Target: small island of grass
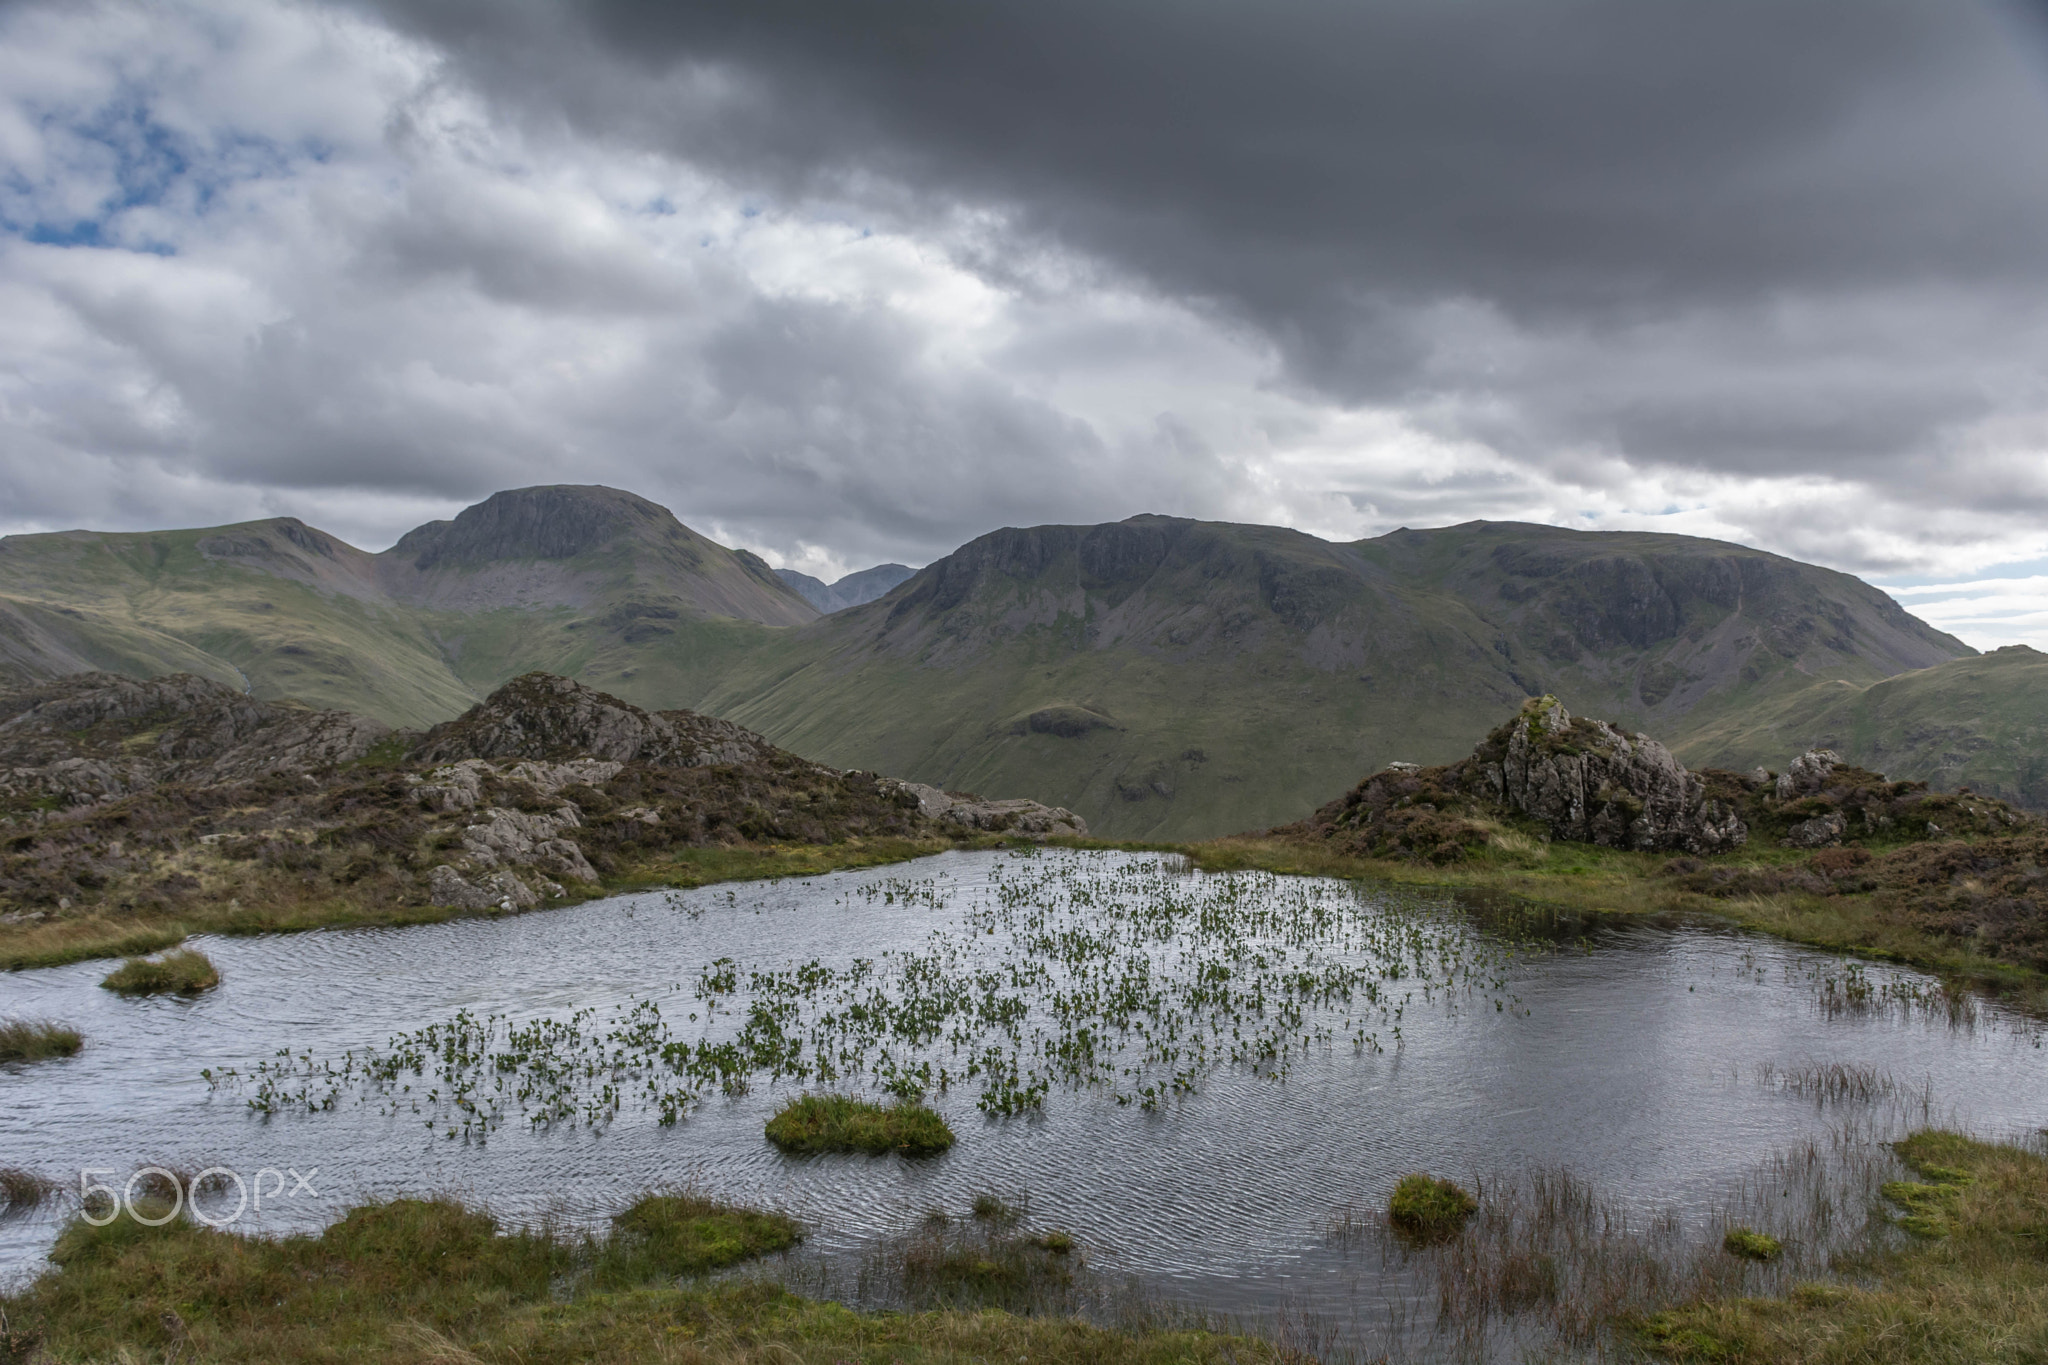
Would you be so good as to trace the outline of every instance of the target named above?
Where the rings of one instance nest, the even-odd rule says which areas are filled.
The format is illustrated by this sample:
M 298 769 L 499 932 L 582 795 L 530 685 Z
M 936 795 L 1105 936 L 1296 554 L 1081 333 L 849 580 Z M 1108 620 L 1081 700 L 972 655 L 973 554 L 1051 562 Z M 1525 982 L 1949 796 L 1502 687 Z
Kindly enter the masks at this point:
M 847 1095 L 804 1095 L 784 1107 L 766 1124 L 766 1138 L 787 1153 L 862 1152 L 877 1155 L 893 1152 L 908 1156 L 934 1155 L 951 1148 L 956 1137 L 939 1114 L 919 1102 L 903 1102 L 887 1105 Z
M 221 975 L 210 959 L 197 950 L 183 949 L 155 959 L 141 957 L 129 959 L 100 983 L 104 988 L 125 995 L 177 994 L 195 995 L 219 985 Z
M 34 1019 L 0 1019 L 0 1062 L 24 1062 L 66 1057 L 76 1054 L 82 1048 L 82 1037 L 75 1029 L 55 1021 Z
M 1455 1235 L 1478 1207 L 1470 1194 L 1451 1181 L 1416 1172 L 1402 1178 L 1389 1200 L 1388 1220 L 1398 1232 L 1412 1239 L 1428 1242 L 1440 1241 Z
M 1734 1228 L 1727 1231 L 1723 1243 L 1724 1250 L 1731 1254 L 1745 1259 L 1763 1262 L 1776 1261 L 1782 1254 L 1782 1243 L 1775 1237 L 1746 1228 Z

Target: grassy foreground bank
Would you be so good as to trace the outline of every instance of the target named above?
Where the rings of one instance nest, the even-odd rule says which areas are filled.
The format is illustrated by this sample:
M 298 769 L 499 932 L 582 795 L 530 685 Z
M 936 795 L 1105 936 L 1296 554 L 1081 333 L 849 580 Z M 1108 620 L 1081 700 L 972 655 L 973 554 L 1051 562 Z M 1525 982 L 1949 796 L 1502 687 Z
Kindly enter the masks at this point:
M 364 1361 L 451 1365 L 500 1360 L 532 1365 L 675 1362 L 679 1365 L 836 1365 L 837 1361 L 942 1365 L 989 1360 L 1159 1365 L 1278 1361 L 1278 1354 L 1261 1343 L 1191 1331 L 1114 1332 L 1071 1321 L 980 1310 L 871 1315 L 797 1297 L 767 1284 L 678 1285 L 681 1278 L 785 1249 L 799 1238 L 789 1219 L 681 1195 L 655 1195 L 622 1213 L 603 1236 L 573 1237 L 546 1230 L 500 1228 L 488 1215 L 446 1200 L 403 1200 L 359 1207 L 317 1237 L 247 1238 L 179 1220 L 152 1230 L 123 1215 L 104 1229 L 74 1222 L 52 1253 L 58 1267 L 0 1306 L 7 1324 L 0 1360 L 191 1360 L 277 1365 Z
M 1786 1298 L 1706 1302 L 1658 1314 L 1638 1325 L 1642 1342 L 1672 1359 L 1745 1365 L 2016 1365 L 2048 1358 L 2048 1159 L 2012 1145 L 1982 1143 L 1953 1133 L 1922 1130 L 1897 1145 L 1900 1156 L 1921 1178 L 1885 1187 L 1909 1235 L 1905 1245 L 1866 1263 L 1844 1267 L 1844 1280 L 1802 1285 Z

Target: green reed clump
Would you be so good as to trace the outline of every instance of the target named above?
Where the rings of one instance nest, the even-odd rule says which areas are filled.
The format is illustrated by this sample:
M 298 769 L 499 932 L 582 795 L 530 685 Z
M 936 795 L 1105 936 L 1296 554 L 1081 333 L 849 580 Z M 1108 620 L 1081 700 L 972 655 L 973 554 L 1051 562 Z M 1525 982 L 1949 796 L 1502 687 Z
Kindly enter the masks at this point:
M 1730 1254 L 1754 1261 L 1765 1262 L 1776 1261 L 1783 1253 L 1783 1244 L 1778 1238 L 1743 1227 L 1728 1229 L 1723 1239 L 1723 1249 Z
M 1021 1211 L 997 1195 L 992 1193 L 983 1193 L 975 1196 L 971 1204 L 971 1211 L 975 1219 L 999 1226 L 1011 1226 L 1021 1219 Z
M 1388 1220 L 1397 1230 L 1417 1240 L 1427 1242 L 1443 1240 L 1455 1235 L 1477 1209 L 1477 1201 L 1466 1191 L 1451 1181 L 1419 1173 L 1404 1176 L 1389 1199 Z
M 593 1282 L 604 1287 L 628 1287 L 657 1280 L 696 1275 L 794 1247 L 803 1237 L 798 1222 L 781 1213 L 754 1210 L 711 1199 L 690 1191 L 647 1194 L 612 1219 L 610 1236 L 598 1246 L 591 1272 Z
M 204 954 L 194 949 L 184 949 L 156 958 L 130 958 L 101 982 L 104 988 L 126 995 L 172 994 L 195 995 L 218 985 L 221 979 L 217 968 Z
M 1750 1283 L 1732 1284 L 1641 1320 L 1641 1344 L 1675 1360 L 1783 1365 L 1940 1365 L 2039 1359 L 2048 1335 L 2048 1259 L 2041 1254 L 2041 1230 L 2048 1225 L 2048 1157 L 2023 1145 L 1980 1142 L 1957 1133 L 1922 1129 L 1894 1145 L 1895 1154 L 1927 1183 L 1886 1182 L 1884 1195 L 1903 1205 L 1912 1239 L 1883 1239 L 1838 1267 L 1852 1272 L 1839 1283 L 1802 1278 L 1777 1298 L 1760 1297 Z
M 82 1047 L 82 1036 L 73 1028 L 51 1020 L 22 1018 L 0 1020 L 0 1062 L 29 1061 L 66 1057 L 76 1054 Z
M 57 1183 L 27 1170 L 14 1167 L 0 1167 L 0 1217 L 27 1211 L 39 1205 L 45 1200 L 54 1196 L 59 1190 Z
M 404 1199 L 359 1207 L 318 1235 L 242 1236 L 179 1217 L 153 1228 L 123 1217 L 100 1228 L 78 1219 L 58 1238 L 51 1271 L 0 1300 L 0 1359 L 260 1362 L 264 1365 L 327 1365 L 342 1360 L 575 1362 L 579 1365 L 633 1365 L 656 1359 L 698 1365 L 903 1359 L 933 1365 L 1024 1359 L 1062 1365 L 1278 1365 L 1278 1353 L 1259 1343 L 1168 1327 L 1116 1332 L 1062 1317 L 1029 1318 L 979 1311 L 870 1315 L 797 1297 L 772 1282 L 672 1283 L 681 1268 L 716 1268 L 786 1244 L 795 1229 L 780 1217 L 666 1192 L 638 1201 L 599 1235 L 581 1238 L 550 1229 L 506 1228 L 488 1214 L 447 1199 Z M 1018 1293 L 999 1248 L 983 1253 L 995 1270 L 941 1256 L 929 1262 L 932 1276 L 965 1299 Z M 1052 1277 L 1026 1276 L 1024 1292 Z
M 804 1095 L 784 1106 L 766 1125 L 766 1137 L 780 1149 L 793 1154 L 857 1152 L 879 1155 L 893 1152 L 906 1156 L 926 1156 L 943 1152 L 953 1145 L 956 1137 L 940 1115 L 921 1103 L 902 1101 L 887 1105 L 849 1095 Z
M 1018 1313 L 1057 1312 L 1068 1306 L 1074 1287 L 1071 1238 L 1066 1240 L 1066 1251 L 1055 1251 L 1043 1238 L 1006 1232 L 1007 1224 L 983 1220 L 979 1227 L 925 1228 L 896 1248 L 894 1272 L 906 1301 L 921 1307 L 996 1309 Z

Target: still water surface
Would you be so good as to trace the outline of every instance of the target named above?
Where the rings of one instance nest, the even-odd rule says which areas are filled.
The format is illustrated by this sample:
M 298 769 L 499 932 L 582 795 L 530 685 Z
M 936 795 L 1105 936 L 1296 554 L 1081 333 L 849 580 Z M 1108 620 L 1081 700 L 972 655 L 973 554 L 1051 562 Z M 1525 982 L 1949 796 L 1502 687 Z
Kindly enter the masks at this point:
M 932 1098 L 961 1138 L 939 1159 L 783 1158 L 762 1139 L 762 1123 L 799 1086 L 761 1082 L 738 1099 L 713 1094 L 672 1127 L 630 1104 L 602 1131 L 567 1125 L 535 1131 L 514 1118 L 482 1144 L 431 1134 L 421 1119 L 345 1095 L 331 1112 L 253 1115 L 243 1093 L 210 1090 L 200 1070 L 247 1067 L 284 1049 L 338 1057 L 467 1010 L 526 1019 L 659 998 L 675 1018 L 707 962 L 841 964 L 919 949 L 934 931 L 955 932 L 1021 864 L 1085 879 L 1157 866 L 1140 854 L 951 852 L 913 864 L 816 878 L 621 897 L 549 913 L 413 927 L 202 940 L 224 983 L 203 998 L 124 1000 L 97 988 L 105 962 L 0 976 L 0 1013 L 63 1018 L 85 1033 L 87 1048 L 70 1061 L 0 1068 L 0 1161 L 76 1184 L 82 1169 L 126 1174 L 141 1164 L 298 1172 L 239 1223 L 269 1230 L 317 1228 L 353 1202 L 403 1193 L 456 1192 L 515 1220 L 553 1212 L 593 1219 L 653 1184 L 691 1182 L 721 1196 L 785 1206 L 812 1224 L 811 1254 L 838 1255 L 906 1227 L 935 1205 L 959 1212 L 981 1191 L 1028 1200 L 1033 1224 L 1070 1228 L 1096 1264 L 1177 1296 L 1236 1310 L 1291 1303 L 1338 1312 L 1359 1281 L 1325 1245 L 1333 1210 L 1380 1207 L 1397 1178 L 1418 1168 L 1461 1177 L 1564 1165 L 1634 1207 L 1703 1212 L 1770 1153 L 1827 1128 L 1829 1116 L 1763 1076 L 1836 1063 L 1872 1068 L 1924 1093 L 1935 1116 L 1991 1137 L 2035 1134 L 2048 1120 L 2048 1053 L 2027 1021 L 1980 1008 L 1971 1027 L 1914 1007 L 1828 1010 L 1823 987 L 1843 963 L 1795 946 L 1703 925 L 1608 924 L 1548 942 L 1505 946 L 1486 918 L 1448 899 L 1323 883 L 1315 892 L 1448 928 L 1503 963 L 1483 986 L 1413 999 L 1381 1050 L 1313 1047 L 1278 1081 L 1229 1064 L 1203 1075 L 1196 1093 L 1154 1111 L 1116 1103 L 1108 1088 L 1053 1088 L 1038 1114 L 990 1119 L 967 1084 Z M 14 1279 L 41 1268 L 60 1213 L 0 1221 L 0 1274 Z M 1869 982 L 1913 991 L 1916 974 L 1871 967 Z M 884 898 L 875 889 L 909 881 L 923 894 Z

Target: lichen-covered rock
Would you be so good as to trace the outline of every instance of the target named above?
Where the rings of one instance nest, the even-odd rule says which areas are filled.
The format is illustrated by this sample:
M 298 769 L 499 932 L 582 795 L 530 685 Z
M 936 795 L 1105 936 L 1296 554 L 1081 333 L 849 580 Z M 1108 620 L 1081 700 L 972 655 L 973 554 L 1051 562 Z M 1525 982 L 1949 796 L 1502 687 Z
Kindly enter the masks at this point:
M 935 821 L 976 830 L 1033 837 L 1084 837 L 1087 833 L 1086 821 L 1074 812 L 1025 799 L 987 800 L 974 796 L 948 793 L 926 784 L 902 782 L 893 784 L 902 794 L 915 799 L 922 814 Z
M 1847 828 L 1847 820 L 1842 812 L 1834 811 L 1796 823 L 1785 833 L 1784 844 L 1796 848 L 1821 848 L 1839 845 Z
M 96 672 L 69 676 L 0 698 L 0 792 L 55 797 L 69 805 L 122 796 L 170 781 L 204 784 L 251 780 L 278 773 L 321 772 L 360 758 L 392 731 L 381 723 L 348 713 L 259 700 L 190 673 L 143 680 Z
M 1642 734 L 1629 735 L 1605 721 L 1575 718 L 1553 697 L 1542 697 L 1529 703 L 1475 755 L 1494 799 L 1509 809 L 1547 824 L 1551 837 L 1640 850 L 1679 850 L 1708 854 L 1741 845 L 1748 837 L 1747 826 L 1732 805 L 1708 795 L 1704 781 L 1681 765 L 1664 746 Z
M 439 907 L 472 910 L 520 910 L 532 908 L 540 903 L 540 896 L 510 871 L 497 870 L 475 882 L 468 880 L 456 869 L 445 864 L 434 867 L 429 874 L 429 893 L 432 904 Z
M 410 757 L 421 763 L 447 763 L 467 759 L 508 760 L 603 760 L 622 764 L 636 761 L 660 766 L 697 767 L 758 762 L 774 750 L 766 740 L 736 724 L 686 711 L 652 712 L 555 674 L 530 673 L 510 681 L 465 715 L 430 730 Z
M 473 862 L 480 866 L 537 866 L 553 875 L 594 882 L 599 879 L 578 846 L 561 834 L 582 824 L 573 804 L 566 804 L 554 812 L 524 812 L 492 807 L 480 812 L 480 819 L 463 830 L 462 843 Z
M 1786 771 L 1777 777 L 1775 787 L 1777 797 L 1782 801 L 1825 790 L 1835 769 L 1843 765 L 1840 756 L 1832 750 L 1809 750 L 1792 760 Z

